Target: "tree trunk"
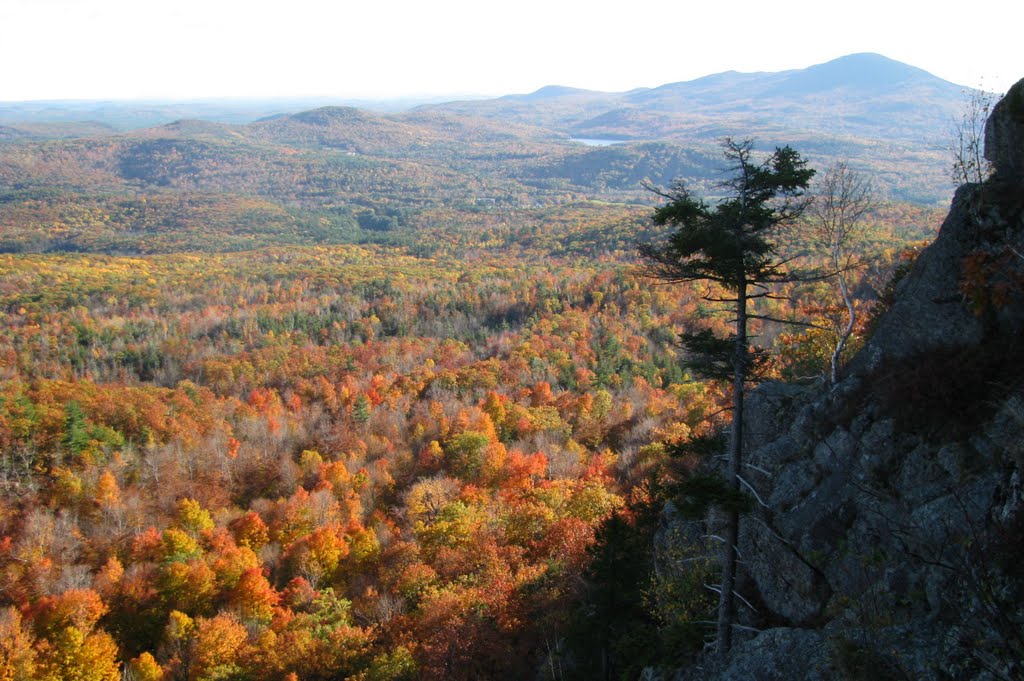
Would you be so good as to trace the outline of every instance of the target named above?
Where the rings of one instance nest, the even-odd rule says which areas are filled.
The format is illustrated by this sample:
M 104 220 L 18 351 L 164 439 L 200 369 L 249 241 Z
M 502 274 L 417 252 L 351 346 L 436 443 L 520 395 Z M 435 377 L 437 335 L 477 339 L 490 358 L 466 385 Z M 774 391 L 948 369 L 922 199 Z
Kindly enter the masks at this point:
M 739 477 L 742 460 L 742 443 L 744 392 L 747 369 L 747 311 L 746 282 L 744 278 L 739 284 L 736 305 L 737 321 L 733 384 L 733 417 L 731 429 L 727 482 L 731 489 L 739 491 Z M 732 629 L 734 621 L 734 594 L 736 579 L 739 512 L 735 507 L 726 511 L 726 525 L 723 538 L 721 590 L 718 611 L 717 646 L 719 654 L 725 655 L 731 647 Z
M 856 321 L 856 311 L 850 296 L 848 286 L 844 275 L 840 270 L 838 258 L 833 254 L 833 261 L 835 269 L 839 272 L 837 276 L 842 299 L 847 309 L 848 321 L 840 336 L 832 355 L 830 364 L 831 372 L 831 385 L 837 385 L 839 378 L 839 364 L 841 355 L 854 329 Z

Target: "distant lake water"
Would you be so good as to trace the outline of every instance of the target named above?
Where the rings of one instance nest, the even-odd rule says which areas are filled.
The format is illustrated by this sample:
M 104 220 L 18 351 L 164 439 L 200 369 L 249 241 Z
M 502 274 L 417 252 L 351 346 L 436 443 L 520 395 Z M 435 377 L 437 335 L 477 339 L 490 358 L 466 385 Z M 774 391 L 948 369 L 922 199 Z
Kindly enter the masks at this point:
M 580 143 L 589 146 L 609 146 L 623 143 L 627 140 L 604 139 L 592 138 L 570 138 L 570 141 Z

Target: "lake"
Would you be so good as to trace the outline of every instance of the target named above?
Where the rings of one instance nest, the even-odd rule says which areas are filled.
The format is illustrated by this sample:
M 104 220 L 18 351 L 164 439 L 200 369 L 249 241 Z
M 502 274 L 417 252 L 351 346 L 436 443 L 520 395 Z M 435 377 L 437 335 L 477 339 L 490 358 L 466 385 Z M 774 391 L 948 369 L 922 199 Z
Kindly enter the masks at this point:
M 625 143 L 627 140 L 606 139 L 590 138 L 570 138 L 570 141 L 580 143 L 589 146 L 608 146 Z

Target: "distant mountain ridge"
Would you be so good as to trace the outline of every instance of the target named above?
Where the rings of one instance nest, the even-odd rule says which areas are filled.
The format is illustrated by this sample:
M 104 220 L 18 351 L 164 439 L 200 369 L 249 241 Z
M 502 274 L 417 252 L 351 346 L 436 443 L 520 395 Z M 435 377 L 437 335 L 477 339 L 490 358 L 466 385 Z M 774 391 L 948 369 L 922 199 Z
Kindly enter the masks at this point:
M 810 135 L 849 135 L 916 144 L 940 144 L 961 101 L 962 87 L 917 68 L 874 53 L 858 53 L 802 69 L 773 72 L 744 73 L 728 71 L 691 80 L 620 93 L 604 93 L 550 85 L 528 94 L 506 96 L 501 98 L 428 105 L 418 108 L 514 120 L 520 123 L 553 127 L 571 135 L 602 136 L 630 139 L 688 139 L 703 137 L 705 117 L 713 116 L 721 123 L 735 122 L 736 134 L 774 137 L 780 127 L 802 139 Z M 893 120 L 893 111 L 902 112 L 898 120 Z M 765 128 L 766 118 L 773 119 L 774 124 Z
M 894 187 L 905 183 L 901 176 L 907 172 L 918 174 L 927 191 L 898 192 L 902 197 L 923 201 L 943 200 L 951 191 L 945 171 L 953 123 L 962 110 L 968 89 L 937 77 L 919 68 L 873 53 L 856 53 L 802 69 L 749 73 L 727 71 L 691 80 L 617 93 L 603 93 L 550 85 L 529 94 L 422 106 L 416 109 L 546 128 L 573 138 L 605 139 L 629 142 L 664 141 L 712 154 L 721 137 L 753 138 L 763 147 L 789 144 L 799 149 L 818 167 L 842 158 L 865 170 L 870 168 L 879 185 Z
M 60 146 L 61 162 L 48 162 L 58 148 L 25 146 L 20 156 L 0 157 L 0 173 L 37 185 L 39 168 L 70 187 L 86 176 L 108 188 L 126 181 L 201 187 L 206 191 L 221 191 L 259 167 L 263 180 L 246 179 L 244 185 L 275 196 L 289 194 L 285 175 L 268 172 L 274 164 L 307 175 L 301 154 L 312 154 L 320 164 L 327 154 L 337 154 L 330 171 L 367 180 L 377 163 L 404 177 L 467 173 L 457 184 L 475 188 L 480 180 L 522 196 L 538 191 L 599 193 L 605 198 L 636 200 L 642 180 L 663 185 L 682 179 L 713 191 L 722 137 L 753 138 L 761 149 L 787 144 L 796 148 L 818 169 L 840 159 L 870 174 L 885 198 L 935 204 L 947 201 L 953 189 L 946 172 L 952 125 L 965 100 L 962 88 L 921 70 L 874 53 L 850 55 L 804 69 L 751 73 L 728 71 L 691 80 L 611 94 L 553 84 L 525 94 L 423 105 L 401 111 L 378 111 L 326 101 L 288 100 L 237 103 L 246 111 L 222 109 L 226 102 L 137 103 L 84 102 L 0 104 L 0 143 L 29 145 L 59 139 L 89 139 L 123 163 L 92 161 L 79 145 Z M 614 147 L 597 149 L 572 140 L 619 140 Z M 323 181 L 320 192 L 337 191 L 338 178 Z M 157 121 L 121 133 L 129 120 Z M 288 103 L 305 107 L 289 111 Z M 146 158 L 155 153 L 159 163 Z
M 344 99 L 339 97 L 214 99 L 183 101 L 114 101 L 108 100 L 0 102 L 0 124 L 97 121 L 120 129 L 157 126 L 186 118 L 229 123 L 245 123 L 276 116 L 325 108 L 343 108 L 395 113 L 412 110 L 431 110 L 520 119 L 530 125 L 554 121 L 583 125 L 587 113 L 602 114 L 613 108 L 667 109 L 681 114 L 699 110 L 731 111 L 730 104 L 762 98 L 770 102 L 781 98 L 800 101 L 815 95 L 842 93 L 843 99 L 904 97 L 912 93 L 925 98 L 948 101 L 957 97 L 964 88 L 917 68 L 874 53 L 857 53 L 805 68 L 773 72 L 719 72 L 688 81 L 668 83 L 652 88 L 641 87 L 622 92 L 604 92 L 554 84 L 547 85 L 529 93 L 514 93 L 495 98 L 475 98 L 447 101 L 440 97 L 372 101 Z M 636 129 L 633 136 L 651 138 L 641 129 Z

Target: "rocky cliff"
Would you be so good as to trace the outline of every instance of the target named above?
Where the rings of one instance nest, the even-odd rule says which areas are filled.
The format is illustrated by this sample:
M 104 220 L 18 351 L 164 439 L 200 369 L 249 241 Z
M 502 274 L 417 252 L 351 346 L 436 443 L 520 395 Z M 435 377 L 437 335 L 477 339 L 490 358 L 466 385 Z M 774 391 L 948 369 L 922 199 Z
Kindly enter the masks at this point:
M 960 187 L 936 242 L 923 252 L 897 290 L 896 300 L 840 385 L 830 389 L 765 384 L 750 396 L 745 478 L 757 492 L 755 510 L 742 521 L 740 553 L 744 566 L 740 593 L 749 604 L 741 614 L 745 638 L 726 659 L 679 671 L 649 670 L 649 678 L 738 680 L 861 679 L 1024 679 L 1024 424 L 1024 109 L 1024 79 L 995 108 L 986 128 L 986 154 L 995 172 L 985 183 Z M 669 504 L 658 542 L 662 549 L 700 530 L 680 519 Z M 663 558 L 663 570 L 686 569 Z

